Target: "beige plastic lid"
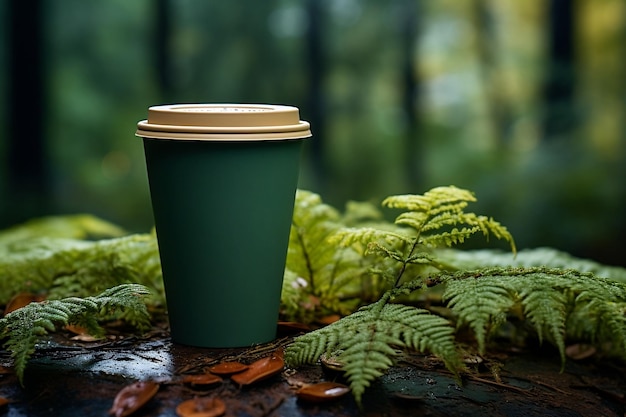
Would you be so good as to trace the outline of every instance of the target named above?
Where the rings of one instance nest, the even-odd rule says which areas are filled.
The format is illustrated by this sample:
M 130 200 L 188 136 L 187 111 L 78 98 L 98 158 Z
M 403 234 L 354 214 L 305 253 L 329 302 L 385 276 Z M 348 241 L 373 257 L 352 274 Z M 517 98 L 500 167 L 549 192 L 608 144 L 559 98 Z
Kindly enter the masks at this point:
M 299 111 L 297 107 L 279 105 L 259 104 L 174 104 L 149 107 L 148 119 L 139 122 L 136 136 L 147 138 L 177 140 L 256 141 L 300 139 L 311 137 L 310 124 L 299 119 Z

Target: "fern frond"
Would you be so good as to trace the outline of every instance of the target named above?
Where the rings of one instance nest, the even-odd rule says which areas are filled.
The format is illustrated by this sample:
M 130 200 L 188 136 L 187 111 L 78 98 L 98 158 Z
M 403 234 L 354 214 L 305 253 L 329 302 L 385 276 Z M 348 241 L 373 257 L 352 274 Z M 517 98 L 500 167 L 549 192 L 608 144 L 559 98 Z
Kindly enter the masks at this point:
M 598 278 L 591 283 L 596 285 L 587 285 L 576 293 L 574 309 L 568 320 L 568 328 L 573 336 L 580 337 L 595 343 L 598 341 L 611 344 L 610 349 L 626 360 L 626 284 Z
M 560 288 L 554 281 L 562 279 L 559 276 L 548 279 L 542 276 L 536 278 L 531 275 L 523 279 L 525 285 L 520 290 L 519 296 L 523 307 L 523 312 L 525 316 L 532 324 L 536 332 L 540 342 L 542 342 L 546 333 L 549 336 L 551 341 L 559 350 L 562 362 L 565 362 L 565 345 L 566 323 L 569 307 L 570 298 L 568 292 L 554 291 L 555 287 Z
M 458 318 L 460 324 L 467 323 L 474 331 L 482 351 L 488 333 L 506 318 L 506 314 L 517 302 L 522 306 L 524 316 L 534 327 L 540 339 L 547 337 L 559 350 L 564 361 L 565 337 L 582 338 L 591 342 L 612 345 L 621 357 L 626 358 L 626 319 L 624 315 L 626 308 L 626 284 L 605 279 L 594 274 L 567 269 L 539 267 L 492 267 L 471 271 L 465 271 L 454 274 L 440 274 L 439 279 L 447 285 L 443 297 Z
M 395 224 L 402 226 L 407 226 L 418 231 L 424 231 L 430 218 L 428 212 L 409 211 L 402 213 L 396 217 Z
M 464 214 L 460 212 L 452 212 L 446 211 L 439 214 L 426 219 L 426 220 L 421 228 L 421 233 L 429 233 L 448 226 L 455 226 L 461 222 L 461 216 Z M 408 215 L 415 212 L 406 212 L 399 216 L 398 215 L 398 219 L 402 216 Z
M 405 258 L 404 254 L 400 251 L 383 245 L 377 242 L 370 242 L 364 252 L 365 255 L 373 254 L 374 255 L 380 255 L 384 258 L 392 259 L 398 262 L 404 262 Z
M 389 294 L 377 302 L 362 308 L 356 312 L 330 325 L 299 337 L 285 351 L 285 359 L 290 366 L 316 362 L 323 353 L 341 352 L 339 359 L 344 365 L 345 372 L 356 400 L 360 403 L 363 392 L 372 381 L 384 373 L 393 363 L 397 348 L 407 347 L 434 354 L 441 357 L 449 368 L 455 372 L 459 369 L 460 361 L 454 345 L 454 332 L 448 321 L 440 317 L 432 315 L 426 310 L 398 304 L 388 304 Z
M 465 227 L 461 229 L 454 228 L 449 232 L 441 232 L 437 234 L 424 236 L 420 239 L 422 243 L 430 247 L 439 247 L 443 246 L 450 247 L 464 242 L 465 240 L 473 235 L 481 229 L 477 226 L 469 228 Z
M 596 299 L 588 302 L 582 303 L 582 299 L 577 299 L 577 307 L 569 317 L 567 322 L 568 334 L 571 338 L 588 341 L 594 344 L 603 343 L 603 348 L 621 358 L 626 360 L 626 303 Z
M 506 321 L 508 312 L 515 303 L 514 291 L 509 282 L 496 277 L 486 277 L 476 278 L 468 274 L 463 274 L 462 279 L 458 279 L 461 274 L 455 274 L 446 283 L 446 287 L 442 298 L 452 310 L 457 318 L 458 327 L 466 324 L 473 330 L 481 353 L 485 351 L 486 340 L 491 332 L 498 326 Z
M 448 369 L 455 373 L 462 367 L 455 344 L 454 329 L 447 320 L 442 317 L 432 314 L 427 310 L 400 304 L 386 304 L 380 314 L 381 321 L 393 323 L 389 330 L 394 339 L 401 339 L 404 345 L 419 352 L 430 352 L 441 358 Z
M 116 225 L 91 215 L 85 214 L 79 214 L 77 215 L 51 216 L 32 219 L 24 223 L 16 225 L 0 231 L 0 247 L 14 244 L 23 241 L 42 237 L 76 239 L 85 239 L 89 237 L 103 238 L 118 237 L 125 235 L 126 233 L 123 229 Z
M 320 356 L 325 353 L 331 353 L 337 350 L 348 341 L 344 340 L 345 335 L 356 333 L 360 327 L 367 327 L 369 309 L 374 305 L 378 305 L 378 302 L 360 309 L 352 314 L 342 318 L 338 321 L 327 326 L 301 336 L 297 337 L 285 352 L 285 359 L 288 364 L 292 366 L 297 366 L 305 364 L 311 364 L 317 362 Z
M 136 234 L 123 237 L 96 241 L 86 241 L 70 239 L 45 238 L 29 239 L 8 245 L 0 258 L 0 303 L 5 303 L 15 294 L 22 291 L 36 292 L 47 291 L 49 299 L 62 298 L 73 296 L 82 297 L 97 294 L 105 289 L 124 283 L 138 283 L 153 289 L 156 296 L 151 302 L 164 304 L 164 293 L 156 237 L 152 234 Z
M 360 404 L 365 389 L 377 378 L 383 375 L 387 369 L 393 365 L 396 352 L 392 346 L 401 346 L 401 340 L 394 337 L 381 328 L 385 326 L 384 322 L 376 321 L 360 331 L 352 332 L 345 334 L 350 340 L 350 344 L 339 356 L 339 360 L 342 364 L 352 392 L 356 400 Z
M 329 241 L 329 243 L 346 247 L 356 244 L 366 245 L 372 242 L 382 242 L 392 245 L 398 242 L 410 243 L 414 238 L 414 237 L 396 232 L 369 227 L 364 227 L 362 228 L 344 228 L 336 232 Z
M 303 190 L 297 190 L 284 278 L 282 314 L 290 319 L 305 322 L 309 322 L 324 315 L 333 313 L 348 314 L 363 303 L 377 299 L 384 291 L 379 278 L 369 273 L 371 261 L 362 256 L 367 247 L 363 242 L 344 246 L 339 244 L 339 233 L 348 225 L 360 221 L 375 225 L 379 215 L 369 203 L 352 203 L 343 217 L 337 210 L 323 203 L 319 195 Z
M 11 353 L 14 360 L 15 370 L 19 380 L 23 383 L 24 372 L 29 359 L 34 352 L 37 341 L 43 336 L 59 327 L 72 323 L 85 322 L 87 317 L 99 315 L 104 316 L 118 310 L 130 312 L 138 329 L 144 330 L 150 327 L 150 318 L 142 298 L 150 293 L 146 287 L 136 284 L 125 284 L 107 290 L 97 296 L 84 298 L 71 297 L 60 300 L 55 300 L 33 303 L 12 312 L 0 319 L 0 338 L 9 337 L 4 345 Z
M 467 202 L 475 202 L 476 199 L 470 191 L 453 186 L 435 187 L 422 195 L 401 195 L 391 196 L 385 199 L 382 204 L 387 207 L 393 208 L 404 209 L 410 211 L 430 212 L 432 214 L 436 214 L 443 211 L 461 211 L 467 204 Z
M 564 339 L 566 335 L 570 337 L 580 337 L 593 343 L 597 342 L 613 344 L 615 346 L 626 347 L 626 321 L 624 317 L 624 306 L 626 306 L 626 285 L 608 280 L 591 273 L 587 273 L 569 269 L 541 268 L 527 268 L 539 274 L 537 278 L 530 276 L 526 279 L 527 283 L 526 288 L 536 287 L 536 293 L 542 297 L 543 303 L 531 303 L 534 299 L 529 297 L 529 302 L 524 309 L 534 311 L 533 318 L 539 313 L 543 316 L 544 330 L 550 330 L 553 341 L 559 350 L 564 361 Z M 626 350 L 620 348 L 616 351 L 621 356 L 626 359 Z M 576 319 L 582 312 L 583 317 L 582 321 Z M 534 284 L 541 279 L 542 283 Z
M 487 239 L 492 235 L 498 239 L 506 241 L 510 243 L 512 252 L 516 252 L 514 240 L 508 229 L 492 218 L 477 215 L 474 213 L 453 213 L 446 212 L 430 219 L 424 226 L 422 230 L 422 243 L 435 247 L 443 245 L 450 247 L 458 243 L 461 243 L 472 235 L 480 231 Z M 456 227 L 448 233 L 428 234 L 433 231 L 437 231 L 446 226 L 455 226 L 458 225 L 464 225 L 460 232 Z M 446 238 L 450 234 L 453 239 Z M 458 235 L 457 239 L 454 235 Z
M 323 260 L 327 264 L 335 257 L 336 251 L 330 249 L 325 243 L 326 239 L 340 227 L 338 223 L 339 214 L 334 208 L 322 203 L 319 195 L 307 191 L 297 190 L 292 225 L 289 240 L 286 268 L 305 280 L 314 287 L 318 272 L 321 267 L 319 261 Z
M 463 242 L 472 235 L 480 231 L 487 238 L 491 235 L 510 243 L 512 251 L 516 251 L 514 240 L 506 228 L 491 218 L 463 212 L 469 203 L 477 200 L 470 191 L 451 186 L 447 187 L 438 187 L 428 191 L 423 195 L 400 195 L 388 197 L 383 201 L 383 205 L 387 207 L 405 209 L 406 211 L 397 216 L 395 223 L 400 226 L 407 226 L 415 230 L 418 235 L 418 243 L 433 247 L 445 246 L 449 247 Z
M 514 258 L 510 252 L 489 249 L 477 250 L 462 250 L 445 248 L 437 249 L 436 254 L 437 258 L 453 265 L 460 270 L 473 270 L 492 266 L 509 267 L 540 267 L 564 269 L 570 269 L 582 272 L 590 272 L 598 276 L 621 282 L 626 284 L 626 268 L 606 265 L 587 259 L 577 258 L 565 252 L 546 247 L 519 250 Z

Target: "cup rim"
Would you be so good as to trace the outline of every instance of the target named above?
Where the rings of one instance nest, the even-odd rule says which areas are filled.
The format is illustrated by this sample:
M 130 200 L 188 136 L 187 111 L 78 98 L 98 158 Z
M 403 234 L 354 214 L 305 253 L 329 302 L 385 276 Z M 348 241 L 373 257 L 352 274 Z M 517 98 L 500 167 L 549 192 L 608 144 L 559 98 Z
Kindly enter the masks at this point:
M 312 136 L 309 123 L 299 119 L 299 111 L 297 107 L 281 105 L 263 104 L 241 104 L 215 103 L 213 104 L 181 104 L 153 106 L 149 108 L 148 119 L 142 120 L 137 124 L 136 136 L 154 139 L 187 140 L 208 140 L 231 141 L 252 140 L 250 141 L 304 139 Z

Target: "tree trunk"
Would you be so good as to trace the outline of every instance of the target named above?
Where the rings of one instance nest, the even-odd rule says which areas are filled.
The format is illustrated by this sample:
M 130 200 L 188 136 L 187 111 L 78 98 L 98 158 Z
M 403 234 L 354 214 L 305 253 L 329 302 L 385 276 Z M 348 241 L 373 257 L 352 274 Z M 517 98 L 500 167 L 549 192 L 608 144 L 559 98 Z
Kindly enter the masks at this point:
M 544 114 L 543 127 L 544 139 L 550 140 L 559 137 L 566 137 L 574 130 L 576 121 L 574 105 L 575 80 L 574 43 L 574 20 L 575 0 L 550 0 L 548 18 L 548 64 L 544 90 Z
M 323 79 L 325 71 L 325 60 L 322 31 L 323 27 L 323 4 L 318 0 L 308 0 L 306 6 L 309 22 L 306 40 L 306 67 L 308 71 L 308 82 L 307 101 L 303 110 L 311 124 L 314 139 L 308 142 L 312 163 L 313 178 L 317 189 L 324 190 L 328 176 L 327 167 L 323 153 L 325 142 L 325 108 L 323 86 Z
M 169 0 L 155 0 L 155 21 L 153 38 L 154 40 L 154 53 L 155 67 L 157 74 L 158 86 L 164 103 L 169 103 L 173 100 L 174 92 L 173 79 L 171 69 L 170 39 L 172 30 L 171 25 L 171 5 Z
M 7 164 L 7 195 L 2 198 L 1 221 L 5 226 L 44 214 L 49 210 L 49 193 L 47 157 L 44 133 L 44 123 L 46 103 L 45 90 L 45 67 L 43 39 L 43 8 L 41 0 L 24 1 L 14 0 L 7 4 L 6 26 L 8 42 L 7 135 L 8 141 L 6 150 Z
M 419 82 L 417 74 L 416 56 L 416 48 L 419 25 L 419 0 L 404 0 L 401 6 L 400 22 L 402 59 L 401 67 L 402 71 L 403 97 L 403 109 L 405 114 L 406 122 L 404 166 L 408 186 L 412 193 L 421 193 L 421 186 L 425 183 L 422 179 L 423 173 L 421 151 L 418 134 L 418 104 Z
M 503 95 L 502 90 L 498 82 L 498 78 L 493 76 L 497 68 L 498 62 L 496 40 L 496 35 L 494 25 L 494 17 L 490 9 L 490 5 L 484 0 L 475 0 L 474 5 L 474 18 L 477 35 L 477 49 L 482 79 L 487 102 L 487 106 L 490 116 L 491 128 L 499 146 L 506 146 L 510 139 L 511 127 L 513 123 L 512 112 L 508 103 Z

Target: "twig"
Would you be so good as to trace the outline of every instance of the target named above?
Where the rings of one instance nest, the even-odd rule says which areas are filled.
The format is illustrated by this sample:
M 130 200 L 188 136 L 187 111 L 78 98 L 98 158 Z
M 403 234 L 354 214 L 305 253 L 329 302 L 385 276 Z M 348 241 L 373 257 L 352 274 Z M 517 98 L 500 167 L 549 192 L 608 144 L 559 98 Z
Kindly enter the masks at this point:
M 527 395 L 531 395 L 530 390 L 526 390 L 521 388 L 510 385 L 489 380 L 474 376 L 468 375 L 470 376 L 466 376 L 469 380 L 486 384 L 498 387 L 503 388 L 520 393 Z

